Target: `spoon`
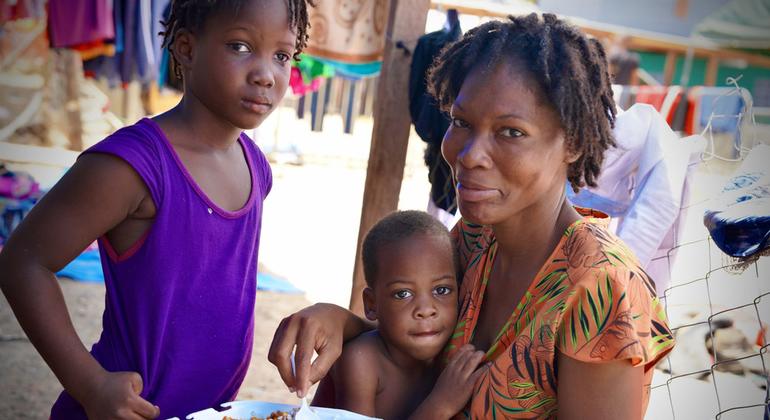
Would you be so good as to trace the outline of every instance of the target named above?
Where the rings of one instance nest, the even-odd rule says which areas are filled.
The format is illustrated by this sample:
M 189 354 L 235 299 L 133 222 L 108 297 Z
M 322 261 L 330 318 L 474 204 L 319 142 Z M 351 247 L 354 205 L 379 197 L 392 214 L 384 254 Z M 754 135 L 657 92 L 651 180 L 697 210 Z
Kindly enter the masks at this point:
M 300 406 L 299 410 L 295 413 L 294 420 L 322 420 L 309 406 L 306 397 L 302 397 Z M 295 367 L 295 355 L 296 354 L 292 353 L 291 362 L 292 373 L 296 376 Z

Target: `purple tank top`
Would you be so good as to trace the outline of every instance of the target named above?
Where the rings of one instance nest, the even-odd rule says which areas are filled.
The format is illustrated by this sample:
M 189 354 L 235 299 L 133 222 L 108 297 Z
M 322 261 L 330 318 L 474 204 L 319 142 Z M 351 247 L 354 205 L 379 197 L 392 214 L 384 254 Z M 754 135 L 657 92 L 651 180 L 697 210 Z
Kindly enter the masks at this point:
M 83 153 L 107 153 L 121 158 L 134 168 L 147 185 L 157 210 L 154 222 L 144 237 L 122 255 L 117 255 L 104 236 L 98 240 L 106 285 L 106 300 L 101 337 L 90 351 L 107 371 L 136 371 L 142 376 L 144 387 L 141 396 L 160 407 L 160 418 L 180 416 L 234 399 L 248 369 L 252 346 L 258 253 L 263 201 L 272 186 L 271 170 L 265 156 L 244 133 L 238 138 L 250 170 L 252 187 L 248 201 L 241 210 L 230 212 L 220 208 L 206 196 L 187 171 L 157 124 L 149 119 L 143 119 L 134 125 L 121 129 Z M 53 420 L 87 418 L 79 404 L 64 391 L 53 406 L 51 416 Z

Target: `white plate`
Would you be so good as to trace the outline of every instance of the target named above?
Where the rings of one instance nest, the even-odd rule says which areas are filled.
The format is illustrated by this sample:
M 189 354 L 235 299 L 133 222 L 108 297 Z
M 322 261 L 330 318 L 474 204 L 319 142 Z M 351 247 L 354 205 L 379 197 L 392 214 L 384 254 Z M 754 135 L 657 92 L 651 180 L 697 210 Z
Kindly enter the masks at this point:
M 290 412 L 299 406 L 258 401 L 235 401 L 222 404 L 221 409 L 218 410 L 211 408 L 192 413 L 186 416 L 186 420 L 221 420 L 226 416 L 232 417 L 238 419 L 248 420 L 250 416 L 265 417 L 276 411 L 281 411 Z M 327 408 L 312 407 L 313 411 L 317 413 L 323 420 L 379 420 L 374 418 L 361 415 L 344 410 Z M 179 420 L 177 417 L 169 420 Z

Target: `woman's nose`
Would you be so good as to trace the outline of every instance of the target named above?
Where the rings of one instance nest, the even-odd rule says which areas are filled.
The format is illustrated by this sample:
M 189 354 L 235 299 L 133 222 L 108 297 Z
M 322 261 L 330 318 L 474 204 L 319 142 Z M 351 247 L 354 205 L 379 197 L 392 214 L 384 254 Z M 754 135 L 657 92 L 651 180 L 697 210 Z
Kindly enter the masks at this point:
M 466 168 L 489 167 L 491 162 L 488 147 L 488 140 L 482 135 L 473 134 L 468 136 L 462 143 L 459 148 L 456 159 L 459 164 Z

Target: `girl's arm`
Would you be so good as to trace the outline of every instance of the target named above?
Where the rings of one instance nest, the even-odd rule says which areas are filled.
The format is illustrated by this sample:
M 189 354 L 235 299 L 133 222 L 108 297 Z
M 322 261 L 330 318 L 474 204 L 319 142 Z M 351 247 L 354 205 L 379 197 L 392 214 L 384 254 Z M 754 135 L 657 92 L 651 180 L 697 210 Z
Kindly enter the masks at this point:
M 617 360 L 599 363 L 590 363 L 582 362 L 559 353 L 558 358 L 558 366 L 559 372 L 557 393 L 558 397 L 558 416 L 559 420 L 582 419 L 626 419 L 633 420 L 642 418 L 642 407 L 644 383 L 644 370 L 643 366 L 633 367 L 628 360 Z
M 375 328 L 374 324 L 360 318 L 348 310 L 332 304 L 320 303 L 308 307 L 283 319 L 276 330 L 268 355 L 268 360 L 278 368 L 281 378 L 291 391 L 301 397 L 305 396 L 309 387 L 324 377 L 341 353 L 343 343 L 359 335 L 363 332 Z M 296 378 L 292 372 L 291 363 L 292 351 L 295 346 Z M 318 353 L 318 357 L 311 363 L 312 356 L 314 351 Z
M 81 157 L 56 186 L 52 188 L 32 210 L 11 236 L 0 254 L 0 286 L 25 333 L 67 391 L 71 395 L 83 405 L 90 417 L 103 418 L 108 416 L 113 408 L 123 406 L 147 419 L 159 415 L 158 408 L 140 398 L 141 378 L 137 373 L 111 373 L 104 370 L 83 345 L 72 324 L 55 274 L 87 247 L 91 242 L 129 217 L 149 195 L 144 183 L 128 164 L 115 157 L 99 154 L 92 154 Z

